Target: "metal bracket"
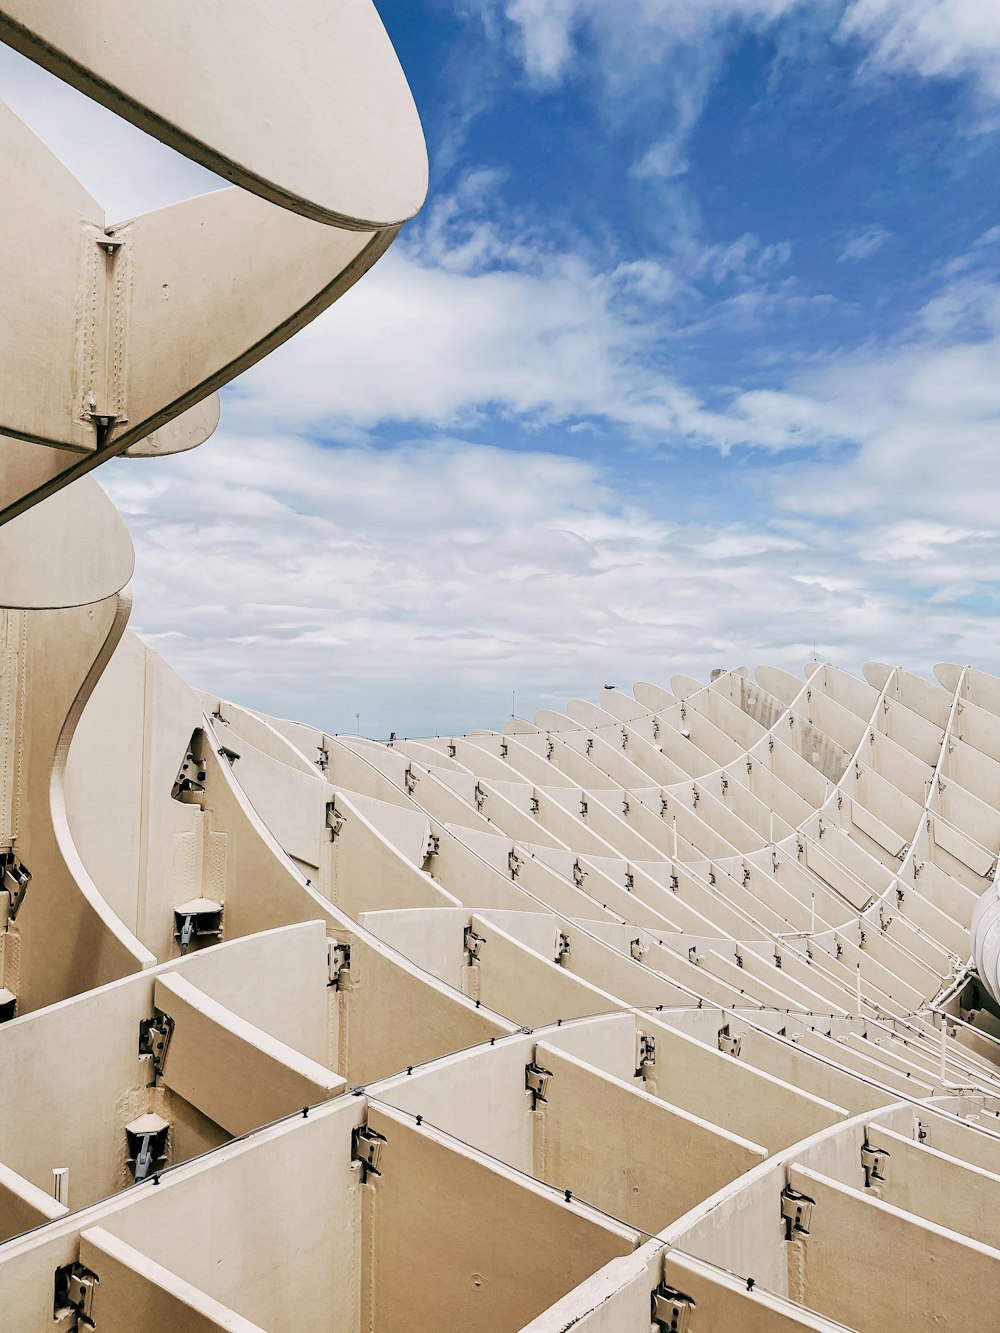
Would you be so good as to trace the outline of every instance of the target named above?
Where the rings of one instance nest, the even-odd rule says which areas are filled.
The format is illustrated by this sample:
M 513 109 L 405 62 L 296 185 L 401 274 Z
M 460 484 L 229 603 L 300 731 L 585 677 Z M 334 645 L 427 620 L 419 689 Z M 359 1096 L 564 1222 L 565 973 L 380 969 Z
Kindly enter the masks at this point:
M 560 965 L 570 955 L 571 951 L 570 937 L 566 934 L 562 932 L 557 932 L 555 944 L 555 952 L 554 961 Z
M 423 861 L 426 862 L 438 854 L 440 850 L 440 836 L 428 831 L 423 852 Z
M 792 1240 L 793 1234 L 808 1235 L 810 1230 L 813 1210 L 815 1203 L 813 1199 L 795 1190 L 788 1185 L 781 1191 L 781 1216 L 785 1223 L 787 1241 Z
M 318 756 L 314 762 L 321 772 L 325 774 L 329 768 L 329 753 L 328 748 L 324 745 L 317 746 Z
M 508 867 L 511 878 L 515 881 L 518 877 L 521 869 L 521 860 L 515 851 L 511 850 L 508 857 Z
M 330 833 L 330 840 L 335 841 L 342 829 L 344 824 L 344 817 L 337 811 L 335 801 L 330 801 L 326 807 L 326 826 Z
M 547 1103 L 546 1091 L 549 1081 L 552 1076 L 551 1072 L 538 1065 L 533 1061 L 525 1066 L 525 1089 L 532 1094 L 532 1110 L 537 1109 L 538 1102 Z
M 104 439 L 115 425 L 122 420 L 117 413 L 97 410 L 96 405 L 83 413 L 84 418 L 90 421 L 93 425 L 100 441 Z
M 349 944 L 328 940 L 327 944 L 328 962 L 328 988 L 343 989 L 343 973 L 350 973 L 351 961 L 351 948 Z
M 206 768 L 202 761 L 196 758 L 192 750 L 188 750 L 185 756 L 171 790 L 172 799 L 179 800 L 186 795 L 205 792 Z
M 588 814 L 589 806 L 587 800 L 581 799 L 579 803 L 579 811 L 580 817 L 585 819 Z
M 365 1124 L 355 1127 L 352 1132 L 351 1161 L 361 1163 L 362 1173 L 362 1183 L 367 1183 L 369 1174 L 379 1177 L 382 1173 L 378 1165 L 380 1160 L 383 1146 L 387 1142 L 387 1138 Z
M 162 1074 L 167 1051 L 174 1026 L 174 1021 L 170 1016 L 163 1013 L 157 1013 L 151 1018 L 141 1020 L 139 1026 L 138 1057 L 151 1056 L 154 1077 Z
M 135 1181 L 139 1183 L 162 1170 L 167 1165 L 167 1143 L 170 1126 L 168 1121 L 155 1114 L 148 1114 L 138 1118 L 125 1127 L 127 1146 L 127 1160 Z
M 76 1317 L 76 1327 L 95 1328 L 94 1311 L 96 1289 L 100 1281 L 99 1276 L 77 1261 L 56 1269 L 54 1275 L 53 1320 L 60 1323 L 72 1315 Z
M 540 811 L 540 800 L 536 795 L 532 795 L 529 802 L 530 813 L 534 816 L 538 816 Z
M 481 783 L 477 781 L 474 791 L 474 801 L 476 809 L 481 812 L 485 804 L 487 794 Z
M 647 1069 L 655 1066 L 656 1060 L 656 1040 L 653 1036 L 637 1031 L 636 1036 L 636 1065 L 635 1076 L 645 1078 Z
M 468 957 L 468 965 L 471 966 L 478 962 L 480 958 L 481 947 L 485 942 L 485 938 L 478 935 L 472 926 L 466 926 L 464 933 L 464 948 Z
M 741 1053 L 742 1035 L 732 1035 L 728 1023 L 718 1031 L 718 1049 L 724 1053 L 739 1059 Z
M 641 962 L 647 952 L 647 948 L 640 937 L 637 937 L 630 942 L 630 953 L 632 958 L 637 961 Z
M 8 920 L 14 920 L 23 901 L 32 874 L 17 858 L 12 848 L 0 852 L 0 891 L 6 892 L 9 898 L 9 908 L 6 915 Z
M 891 1155 L 888 1151 L 872 1145 L 866 1139 L 861 1150 L 861 1162 L 865 1177 L 865 1188 L 872 1188 L 873 1184 L 885 1181 L 886 1177 L 885 1173 L 887 1160 Z
M 174 937 L 179 941 L 181 954 L 185 955 L 194 942 L 207 939 L 217 941 L 223 937 L 223 904 L 217 901 L 205 898 L 192 900 L 173 909 L 175 922 Z
M 689 1333 L 693 1328 L 693 1313 L 697 1305 L 693 1298 L 665 1284 L 662 1284 L 651 1293 L 651 1324 L 657 1327 L 665 1333 Z

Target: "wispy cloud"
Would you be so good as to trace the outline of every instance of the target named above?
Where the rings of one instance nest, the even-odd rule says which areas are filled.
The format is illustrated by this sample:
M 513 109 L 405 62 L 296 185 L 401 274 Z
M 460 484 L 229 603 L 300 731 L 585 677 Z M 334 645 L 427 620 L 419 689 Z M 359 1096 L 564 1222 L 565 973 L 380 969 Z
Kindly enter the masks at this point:
M 845 238 L 838 255 L 838 262 L 864 261 L 879 252 L 892 238 L 892 233 L 878 225 L 872 225 L 855 231 Z
M 805 489 L 793 514 L 785 492 L 772 519 L 699 525 L 617 494 L 597 467 L 574 459 L 439 439 L 375 451 L 274 436 L 250 440 L 225 434 L 200 451 L 151 465 L 121 462 L 103 475 L 133 532 L 138 553 L 135 626 L 195 684 L 267 709 L 310 719 L 334 730 L 353 730 L 355 711 L 370 734 L 433 732 L 500 723 L 515 688 L 521 713 L 591 691 L 600 680 L 668 679 L 673 670 L 705 675 L 712 667 L 773 661 L 796 671 L 813 649 L 849 667 L 876 655 L 926 671 L 928 644 L 936 655 L 998 666 L 990 607 L 969 610 L 968 597 L 1000 586 L 1000 560 L 987 527 L 906 517 L 905 505 L 884 493 L 881 511 L 855 528 L 811 513 Z
M 839 32 L 844 36 L 860 39 L 869 46 L 869 68 L 877 72 L 912 72 L 928 78 L 970 77 L 984 99 L 1000 99 L 1000 11 L 993 0 L 851 0 L 845 10 Z

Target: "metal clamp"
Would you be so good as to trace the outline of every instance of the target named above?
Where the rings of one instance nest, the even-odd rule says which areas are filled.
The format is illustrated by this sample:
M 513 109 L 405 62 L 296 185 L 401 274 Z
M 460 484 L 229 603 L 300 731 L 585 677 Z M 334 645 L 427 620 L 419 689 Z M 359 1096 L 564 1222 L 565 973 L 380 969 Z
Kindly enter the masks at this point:
M 635 1076 L 645 1078 L 647 1069 L 656 1065 L 656 1040 L 654 1036 L 636 1031 L 636 1063 Z
M 0 891 L 7 893 L 9 900 L 7 917 L 10 921 L 15 918 L 24 898 L 32 874 L 17 858 L 12 848 L 0 852 Z
M 344 818 L 337 809 L 335 801 L 330 801 L 326 806 L 326 826 L 330 833 L 330 840 L 334 841 L 340 834 L 344 825 Z
M 206 768 L 203 762 L 194 755 L 193 749 L 189 749 L 179 769 L 171 790 L 172 799 L 180 799 L 185 795 L 205 793 Z
M 157 1012 L 153 1017 L 139 1021 L 138 1057 L 151 1056 L 154 1077 L 162 1074 L 170 1040 L 174 1027 L 174 1020 L 169 1015 Z
M 651 1325 L 657 1325 L 665 1333 L 689 1333 L 693 1328 L 693 1313 L 697 1305 L 693 1298 L 666 1284 L 662 1284 L 651 1293 Z
M 532 1110 L 536 1109 L 539 1102 L 547 1103 L 546 1093 L 549 1081 L 552 1076 L 551 1072 L 532 1061 L 525 1066 L 525 1089 L 532 1094 Z
M 342 983 L 345 973 L 349 975 L 351 966 L 351 948 L 350 944 L 327 940 L 328 964 L 328 988 L 343 989 Z
M 464 928 L 464 948 L 467 954 L 468 965 L 472 966 L 479 961 L 482 946 L 485 942 L 485 938 L 478 935 L 471 925 Z
M 865 1188 L 872 1188 L 875 1184 L 884 1182 L 886 1178 L 886 1167 L 887 1161 L 891 1154 L 887 1150 L 871 1145 L 866 1138 L 861 1151 L 861 1162 L 865 1177 Z
M 808 1235 L 810 1231 L 813 1210 L 815 1203 L 813 1199 L 795 1190 L 787 1185 L 781 1192 L 781 1216 L 785 1223 L 787 1241 L 792 1240 L 793 1234 Z
M 380 1177 L 382 1173 L 379 1167 L 382 1150 L 387 1141 L 385 1136 L 370 1128 L 367 1124 L 355 1127 L 352 1133 L 351 1161 L 360 1163 L 362 1170 L 362 1182 L 366 1184 L 369 1174 Z
M 60 1323 L 71 1316 L 76 1315 L 77 1328 L 95 1328 L 94 1311 L 96 1289 L 100 1281 L 99 1276 L 77 1261 L 56 1269 L 54 1275 L 53 1320 Z
M 718 1049 L 724 1053 L 739 1059 L 741 1053 L 742 1035 L 732 1035 L 728 1023 L 718 1031 Z

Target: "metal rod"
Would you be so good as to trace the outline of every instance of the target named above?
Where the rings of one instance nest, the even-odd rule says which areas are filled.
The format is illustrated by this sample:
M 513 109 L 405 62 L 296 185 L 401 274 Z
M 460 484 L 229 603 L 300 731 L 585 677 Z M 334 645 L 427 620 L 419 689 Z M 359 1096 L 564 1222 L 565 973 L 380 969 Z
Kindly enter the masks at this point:
M 69 1168 L 65 1167 L 53 1168 L 52 1174 L 53 1178 L 53 1196 L 57 1202 L 68 1207 L 69 1181 Z
M 946 1053 L 947 1031 L 947 1023 L 945 1014 L 942 1012 L 941 1016 L 940 1031 L 940 1079 L 942 1086 L 946 1085 Z

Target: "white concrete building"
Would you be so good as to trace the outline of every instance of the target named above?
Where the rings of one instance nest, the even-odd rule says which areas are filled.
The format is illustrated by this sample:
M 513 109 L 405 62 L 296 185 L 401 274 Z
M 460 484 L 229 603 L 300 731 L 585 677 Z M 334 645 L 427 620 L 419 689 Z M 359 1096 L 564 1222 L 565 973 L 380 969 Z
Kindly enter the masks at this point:
M 874 662 L 857 678 L 815 661 L 800 679 L 770 667 L 638 684 L 489 732 L 386 744 L 327 734 L 194 691 L 127 628 L 133 548 L 118 514 L 87 473 L 113 454 L 158 454 L 197 445 L 215 429 L 218 388 L 321 311 L 374 263 L 424 198 L 427 159 L 410 93 L 370 0 L 295 0 L 299 26 L 274 24 L 261 0 L 167 6 L 0 0 L 0 38 L 234 183 L 230 188 L 116 226 L 13 115 L 0 106 L 0 163 L 5 174 L 0 350 L 0 1333 L 97 1328 L 102 1333 L 585 1330 L 589 1333 L 791 1333 L 792 1329 L 980 1333 L 995 1328 L 1000 1251 L 1000 681 L 967 666 L 938 665 L 935 682 Z

